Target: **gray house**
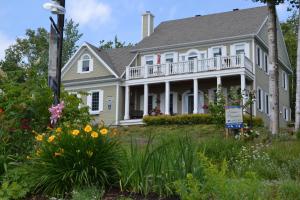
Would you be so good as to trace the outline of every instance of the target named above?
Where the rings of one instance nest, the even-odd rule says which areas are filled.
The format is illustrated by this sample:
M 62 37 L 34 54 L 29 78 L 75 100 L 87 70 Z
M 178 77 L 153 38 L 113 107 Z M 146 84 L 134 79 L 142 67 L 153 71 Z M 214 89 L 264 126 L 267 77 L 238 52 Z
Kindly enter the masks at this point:
M 167 21 L 161 23 L 154 29 L 154 16 L 149 11 L 142 15 L 142 39 L 135 47 L 103 50 L 85 42 L 62 69 L 62 79 L 65 90 L 78 94 L 79 91 L 87 92 L 88 96 L 82 96 L 83 102 L 90 107 L 90 112 L 98 120 L 102 119 L 108 124 L 137 124 L 142 122 L 142 117 L 154 113 L 167 115 L 201 113 L 206 113 L 209 102 L 215 101 L 217 86 L 222 86 L 225 97 L 229 90 L 234 89 L 242 91 L 254 89 L 257 93 L 255 105 L 253 111 L 254 115 L 262 117 L 268 126 L 269 119 L 269 87 L 267 27 L 268 14 L 266 6 L 241 10 L 235 10 L 227 12 Z M 281 30 L 278 22 L 278 33 L 280 76 L 280 125 L 285 126 L 290 119 L 288 80 L 291 73 L 291 66 Z

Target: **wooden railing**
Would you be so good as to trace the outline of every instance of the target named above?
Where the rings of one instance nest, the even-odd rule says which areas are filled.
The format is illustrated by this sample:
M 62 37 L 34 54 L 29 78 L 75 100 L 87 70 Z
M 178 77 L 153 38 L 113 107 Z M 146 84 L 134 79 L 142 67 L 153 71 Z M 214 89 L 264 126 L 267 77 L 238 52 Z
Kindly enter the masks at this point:
M 149 65 L 132 67 L 126 66 L 126 80 L 134 79 L 166 76 L 183 74 L 194 73 L 222 70 L 237 68 L 245 68 L 251 72 L 252 72 L 252 64 L 251 60 L 244 55 L 240 55 L 221 57 L 217 57 L 199 60 L 198 59 L 174 63 L 169 63 L 154 65 Z

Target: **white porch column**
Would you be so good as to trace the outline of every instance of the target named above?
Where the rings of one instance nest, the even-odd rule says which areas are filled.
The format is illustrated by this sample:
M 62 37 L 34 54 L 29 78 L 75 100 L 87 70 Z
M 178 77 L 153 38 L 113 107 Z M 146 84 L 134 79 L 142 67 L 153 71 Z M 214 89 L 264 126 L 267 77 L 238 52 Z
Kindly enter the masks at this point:
M 199 91 L 198 86 L 198 79 L 194 79 L 193 82 L 193 91 L 194 95 L 193 93 L 194 100 L 194 104 L 193 113 L 196 114 L 198 113 L 198 89 Z
M 245 95 L 246 83 L 245 74 L 241 74 L 241 92 L 243 99 L 242 100 L 244 106 L 246 102 Z
M 130 104 L 130 88 L 127 84 L 125 87 L 125 111 L 124 120 L 129 120 L 130 118 L 129 114 Z
M 170 82 L 168 81 L 166 82 L 165 83 L 165 115 L 170 115 Z
M 219 90 L 222 86 L 221 76 L 217 76 L 217 87 Z
M 144 84 L 144 107 L 143 112 L 144 110 L 143 114 L 144 116 L 148 115 L 149 111 L 148 110 L 148 95 L 149 97 L 148 93 L 149 89 L 148 84 Z

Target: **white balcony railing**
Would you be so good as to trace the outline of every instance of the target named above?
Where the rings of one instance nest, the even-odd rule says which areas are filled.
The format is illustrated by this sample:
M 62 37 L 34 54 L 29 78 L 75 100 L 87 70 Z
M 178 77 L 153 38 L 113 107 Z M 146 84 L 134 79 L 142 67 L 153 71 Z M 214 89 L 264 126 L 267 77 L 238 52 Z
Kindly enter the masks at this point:
M 251 60 L 244 55 L 235 55 L 237 56 L 216 57 L 207 59 L 197 60 L 198 59 L 181 62 L 173 63 L 168 63 L 155 65 L 151 65 L 131 67 L 126 67 L 126 80 L 134 79 L 166 76 L 183 74 L 194 73 L 222 70 L 237 68 L 244 68 L 252 72 L 252 64 Z

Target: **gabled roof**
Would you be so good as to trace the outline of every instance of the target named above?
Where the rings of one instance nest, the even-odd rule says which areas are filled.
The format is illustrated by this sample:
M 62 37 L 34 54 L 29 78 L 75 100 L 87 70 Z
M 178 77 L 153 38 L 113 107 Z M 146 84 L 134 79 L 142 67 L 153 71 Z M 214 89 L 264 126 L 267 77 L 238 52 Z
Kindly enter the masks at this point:
M 221 13 L 198 16 L 187 18 L 167 21 L 163 22 L 156 27 L 154 31 L 150 36 L 145 38 L 135 46 L 136 49 L 141 49 L 159 47 L 180 44 L 198 42 L 210 40 L 219 39 L 238 36 L 243 36 L 247 35 L 256 34 L 268 15 L 267 6 L 259 7 Z
M 126 66 L 130 64 L 130 63 L 133 59 L 135 55 L 135 54 L 130 52 L 132 49 L 132 47 L 128 47 L 111 49 L 102 49 L 98 48 L 93 45 L 89 43 L 86 43 L 105 63 L 120 77 L 125 70 Z

